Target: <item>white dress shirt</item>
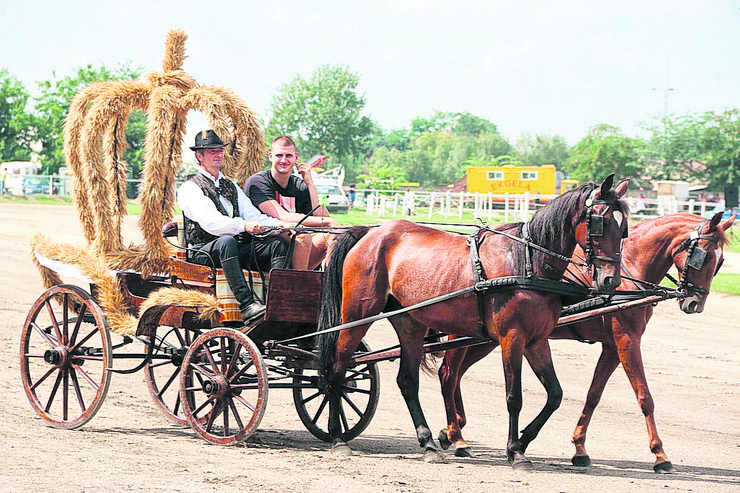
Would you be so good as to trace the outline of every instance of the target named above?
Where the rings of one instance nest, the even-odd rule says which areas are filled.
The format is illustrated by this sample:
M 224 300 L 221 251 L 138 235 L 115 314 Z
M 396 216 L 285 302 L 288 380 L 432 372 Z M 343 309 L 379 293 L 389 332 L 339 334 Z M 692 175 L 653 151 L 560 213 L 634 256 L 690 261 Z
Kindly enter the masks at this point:
M 236 186 L 238 197 L 239 217 L 230 217 L 233 213 L 233 208 L 230 202 L 223 196 L 218 196 L 229 216 L 225 216 L 219 212 L 215 205 L 194 182 L 188 180 L 180 186 L 177 192 L 177 201 L 184 214 L 191 220 L 196 222 L 207 232 L 215 236 L 236 235 L 245 231 L 245 221 L 256 221 L 263 226 L 270 227 L 279 227 L 281 223 L 278 219 L 265 215 L 254 206 L 240 187 Z M 221 180 L 228 180 L 220 171 L 218 178 L 214 180 L 213 176 L 202 168 L 198 171 L 210 179 L 218 187 Z

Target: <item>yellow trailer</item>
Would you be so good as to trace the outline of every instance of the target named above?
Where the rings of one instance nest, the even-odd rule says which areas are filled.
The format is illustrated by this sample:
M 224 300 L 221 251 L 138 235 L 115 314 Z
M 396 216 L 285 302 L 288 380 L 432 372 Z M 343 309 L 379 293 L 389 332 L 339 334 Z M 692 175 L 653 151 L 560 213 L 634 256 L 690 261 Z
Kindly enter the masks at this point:
M 529 192 L 533 194 L 539 192 L 544 195 L 554 195 L 561 192 L 556 190 L 556 167 L 550 163 L 539 166 L 521 166 L 507 165 L 492 167 L 468 167 L 467 172 L 467 192 L 473 192 L 502 194 L 508 192 L 514 194 Z
M 578 186 L 579 181 L 572 179 L 563 179 L 558 181 L 556 167 L 552 164 L 544 164 L 540 166 L 521 166 L 507 165 L 491 167 L 468 167 L 467 172 L 467 191 L 472 192 L 502 194 L 508 193 L 515 194 L 521 194 L 527 192 L 534 195 L 543 195 L 542 202 L 547 201 L 550 197 L 561 194 Z

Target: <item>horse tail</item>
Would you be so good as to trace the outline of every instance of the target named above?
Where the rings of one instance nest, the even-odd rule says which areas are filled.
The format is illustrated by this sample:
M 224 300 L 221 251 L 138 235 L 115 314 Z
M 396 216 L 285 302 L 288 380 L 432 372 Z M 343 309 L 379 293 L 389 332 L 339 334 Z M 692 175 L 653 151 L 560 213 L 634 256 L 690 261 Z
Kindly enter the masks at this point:
M 327 329 L 341 325 L 342 285 L 342 279 L 344 260 L 351 249 L 370 229 L 366 226 L 355 226 L 339 236 L 332 245 L 330 257 L 326 266 L 324 282 L 321 299 L 321 308 L 318 326 L 318 330 Z M 319 367 L 322 375 L 328 375 L 334 362 L 339 332 L 333 331 L 319 336 L 318 340 L 319 360 Z
M 444 358 L 445 352 L 443 351 L 428 352 L 422 357 L 420 368 L 423 373 L 432 377 L 436 377 L 439 369 L 438 360 Z M 430 342 L 441 342 L 445 339 L 445 335 L 436 331 L 433 329 L 428 329 L 426 340 Z

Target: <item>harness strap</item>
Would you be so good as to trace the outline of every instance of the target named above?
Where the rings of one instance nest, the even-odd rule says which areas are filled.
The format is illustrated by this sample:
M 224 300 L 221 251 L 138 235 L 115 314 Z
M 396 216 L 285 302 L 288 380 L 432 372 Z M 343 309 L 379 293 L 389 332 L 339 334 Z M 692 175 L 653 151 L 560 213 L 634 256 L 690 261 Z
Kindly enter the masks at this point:
M 477 325 L 478 329 L 484 338 L 489 337 L 485 326 L 484 307 L 485 309 L 484 296 L 487 294 L 521 289 L 539 291 L 566 296 L 584 298 L 590 293 L 590 289 L 584 286 L 557 280 L 534 278 L 530 246 L 535 244 L 531 243 L 526 221 L 522 227 L 526 256 L 526 277 L 508 276 L 490 279 L 486 279 L 479 253 L 479 243 L 481 230 L 469 236 L 466 242 L 469 247 L 478 315 Z
M 479 254 L 478 244 L 479 236 L 481 229 L 468 237 L 467 242 L 469 249 L 473 276 L 474 286 L 478 286 L 478 284 L 485 281 L 485 276 Z M 487 333 L 484 320 L 484 304 L 483 293 L 476 288 L 476 300 L 478 316 L 477 325 L 479 332 L 485 337 L 487 337 Z
M 525 276 L 529 278 L 533 277 L 533 268 L 531 254 L 531 250 L 530 246 L 533 245 L 531 236 L 528 230 L 528 222 L 524 222 L 522 225 L 522 237 L 525 242 Z

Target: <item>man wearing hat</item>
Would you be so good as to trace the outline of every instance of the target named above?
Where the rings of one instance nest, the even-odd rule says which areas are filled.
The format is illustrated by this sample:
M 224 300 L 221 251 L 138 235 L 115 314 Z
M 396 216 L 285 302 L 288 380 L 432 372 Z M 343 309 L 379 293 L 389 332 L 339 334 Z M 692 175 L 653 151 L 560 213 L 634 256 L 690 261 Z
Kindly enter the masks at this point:
M 266 307 L 255 300 L 253 293 L 247 284 L 242 268 L 269 270 L 271 265 L 283 265 L 287 251 L 287 245 L 279 236 L 257 237 L 253 236 L 270 227 L 286 228 L 292 225 L 261 213 L 251 202 L 240 188 L 222 174 L 225 144 L 213 130 L 205 130 L 196 134 L 195 145 L 191 147 L 200 165 L 199 172 L 179 187 L 177 194 L 177 201 L 185 217 L 187 246 L 198 251 L 189 253 L 190 261 L 203 265 L 213 265 L 222 268 L 228 283 L 239 305 L 244 321 L 255 319 L 264 313 Z

